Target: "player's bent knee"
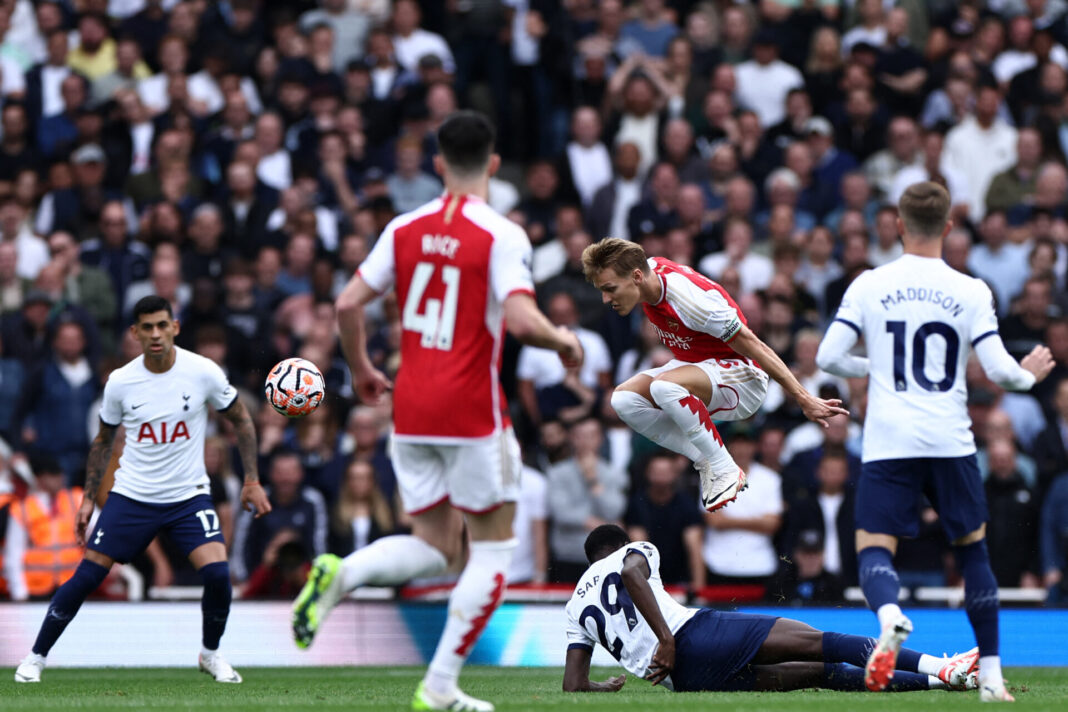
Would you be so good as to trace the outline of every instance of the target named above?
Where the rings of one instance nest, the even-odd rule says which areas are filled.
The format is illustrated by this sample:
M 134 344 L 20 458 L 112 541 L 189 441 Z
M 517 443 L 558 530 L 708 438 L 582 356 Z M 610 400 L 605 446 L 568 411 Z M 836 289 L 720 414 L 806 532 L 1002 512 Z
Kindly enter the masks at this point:
M 650 393 L 654 403 L 661 407 L 667 403 L 674 402 L 689 395 L 689 391 L 682 385 L 667 379 L 661 380 L 659 376 L 650 385 Z
M 628 417 L 633 415 L 643 408 L 655 407 L 654 404 L 635 391 L 625 390 L 618 388 L 611 395 L 611 405 L 620 418 L 626 422 Z
M 952 546 L 966 546 L 983 540 L 985 537 L 986 524 L 984 523 L 977 529 L 964 536 L 954 540 L 951 543 Z
M 891 535 L 868 532 L 859 528 L 856 532 L 856 550 L 858 553 L 868 548 L 877 547 L 888 549 L 892 554 L 896 554 L 897 541 L 897 537 Z
M 84 559 L 110 570 L 116 561 L 108 556 L 92 549 L 87 549 L 84 555 Z

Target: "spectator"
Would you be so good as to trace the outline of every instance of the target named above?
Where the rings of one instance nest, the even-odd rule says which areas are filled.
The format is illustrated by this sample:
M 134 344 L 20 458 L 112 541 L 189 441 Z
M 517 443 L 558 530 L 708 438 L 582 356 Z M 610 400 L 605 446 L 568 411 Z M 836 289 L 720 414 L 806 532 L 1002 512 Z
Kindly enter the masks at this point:
M 627 229 L 632 240 L 640 240 L 643 236 L 653 234 L 662 236 L 670 229 L 678 225 L 678 214 L 676 208 L 679 186 L 679 177 L 674 167 L 666 163 L 659 163 L 652 170 L 649 182 L 650 189 L 649 195 L 632 207 L 627 218 Z
M 1000 318 L 1008 315 L 1011 309 L 1012 299 L 1021 292 L 1029 273 L 1027 245 L 1014 244 L 1008 241 L 1007 224 L 1005 213 L 998 211 L 992 211 L 984 216 L 979 226 L 980 244 L 975 245 L 970 251 L 967 266 L 974 275 L 984 280 L 991 288 L 995 298 L 997 312 Z
M 878 267 L 895 260 L 903 254 L 903 246 L 901 242 L 897 224 L 898 213 L 895 207 L 886 205 L 882 207 L 877 211 L 874 222 L 875 243 L 869 248 L 868 257 L 869 261 L 873 267 Z
M 572 426 L 570 433 L 571 456 L 549 468 L 546 474 L 549 495 L 551 578 L 554 582 L 575 582 L 589 565 L 584 556 L 582 544 L 590 531 L 603 524 L 620 522 L 626 505 L 627 480 L 624 473 L 613 470 L 599 454 L 603 441 L 602 425 L 595 419 L 588 418 Z
M 607 149 L 602 142 L 602 122 L 597 112 L 589 107 L 580 107 L 572 114 L 571 127 L 572 140 L 567 144 L 564 155 L 561 159 L 561 173 L 565 185 L 573 186 L 584 208 L 589 208 L 597 192 L 612 181 L 612 163 Z
M 16 248 L 17 260 L 16 270 L 19 277 L 29 280 L 35 279 L 43 266 L 49 261 L 48 247 L 41 238 L 33 234 L 24 209 L 14 197 L 0 198 L 0 242 L 13 244 Z
M 968 176 L 970 216 L 973 220 L 981 220 L 986 212 L 985 198 L 992 180 L 998 173 L 1011 167 L 1017 160 L 1016 149 L 1017 131 L 997 115 L 1001 97 L 997 87 L 984 86 L 978 90 L 974 111 L 948 133 L 946 137 L 942 163 L 947 169 Z
M 1010 354 L 1019 360 L 1036 346 L 1042 344 L 1046 330 L 1057 310 L 1052 301 L 1053 285 L 1051 279 L 1040 277 L 1031 277 L 1024 283 L 1023 288 L 1015 302 L 1012 314 L 1002 321 L 1000 328 L 1001 335 Z
M 887 143 L 888 147 L 877 152 L 864 162 L 864 172 L 878 199 L 887 200 L 892 191 L 892 186 L 896 175 L 905 168 L 920 166 L 923 162 L 919 129 L 915 121 L 905 116 L 898 116 L 891 120 L 888 129 Z
M 76 321 L 60 322 L 55 328 L 51 344 L 53 357 L 41 364 L 31 375 L 23 391 L 24 415 L 23 440 L 45 447 L 56 458 L 69 484 L 80 483 L 90 445 L 88 430 L 90 408 L 102 389 L 86 356 L 87 340 L 82 328 Z
M 953 206 L 950 213 L 958 220 L 966 219 L 968 215 L 969 187 L 969 178 L 955 168 L 946 164 L 942 160 L 945 137 L 938 129 L 929 129 L 924 132 L 921 143 L 923 158 L 922 163 L 904 167 L 894 177 L 890 192 L 886 197 L 887 201 L 895 205 L 909 185 L 927 180 L 932 180 L 944 186 L 949 191 Z
M 420 59 L 429 54 L 438 57 L 442 62 L 446 71 L 451 74 L 456 68 L 452 53 L 448 45 L 441 36 L 420 27 L 422 19 L 418 3 L 413 0 L 398 0 L 394 3 L 392 19 L 394 33 L 392 40 L 398 62 L 402 68 L 408 71 L 415 71 Z
M 816 531 L 823 545 L 823 568 L 834 575 L 845 585 L 855 585 L 857 580 L 857 569 L 855 551 L 854 490 L 850 485 L 850 463 L 846 452 L 839 448 L 824 448 L 816 472 L 816 490 L 804 490 L 795 503 L 791 503 L 788 520 L 791 527 L 788 550 L 801 544 L 805 531 Z
M 241 510 L 238 515 L 230 561 L 234 576 L 239 581 L 246 581 L 271 551 L 277 553 L 278 548 L 288 541 L 299 542 L 308 558 L 324 553 L 327 547 L 328 520 L 324 500 L 317 490 L 302 484 L 304 475 L 299 456 L 292 451 L 279 451 L 270 460 L 267 491 L 273 510 L 257 519 L 252 512 Z
M 588 416 L 597 402 L 599 393 L 607 390 L 611 384 L 611 361 L 606 343 L 598 333 L 579 326 L 579 316 L 573 298 L 562 292 L 554 295 L 549 300 L 546 311 L 553 325 L 573 330 L 583 346 L 584 360 L 580 368 L 566 368 L 554 352 L 544 349 L 528 346 L 521 348 L 516 370 L 520 403 L 531 423 L 539 425 L 545 420 L 561 419 L 570 424 Z
M 1039 511 L 1033 500 L 1032 494 L 1016 467 L 1016 449 L 1011 441 L 1003 439 L 988 443 L 990 475 L 985 484 L 986 497 L 990 513 L 987 535 L 993 571 L 1000 587 L 1029 587 L 1037 585 L 1037 522 Z
M 1032 128 L 1023 128 L 1018 131 L 1016 146 L 1016 164 L 995 175 L 991 181 L 984 200 L 987 211 L 999 210 L 1006 211 L 1020 203 L 1028 202 L 1035 192 L 1039 166 L 1043 156 L 1042 138 L 1038 131 Z
M 35 147 L 29 139 L 29 120 L 25 105 L 16 102 L 6 101 L 0 111 L 0 128 L 3 132 L 0 136 L 0 180 L 13 181 L 21 171 L 36 171 L 40 161 Z
M 661 58 L 666 56 L 669 43 L 679 32 L 679 26 L 665 18 L 665 0 L 640 0 L 637 17 L 624 23 L 620 31 L 620 44 L 623 49 L 624 56 L 637 52 L 653 57 Z
M 428 202 L 441 193 L 442 185 L 438 179 L 420 169 L 423 158 L 422 143 L 418 138 L 406 137 L 397 142 L 396 151 L 396 172 L 387 179 L 386 184 L 395 208 L 398 212 L 408 212 Z
M 691 592 L 697 593 L 704 587 L 706 575 L 702 554 L 703 534 L 704 530 L 702 513 L 694 497 L 687 495 L 680 487 L 680 467 L 674 456 L 662 451 L 652 455 L 646 462 L 644 470 L 644 488 L 632 494 L 624 520 L 630 538 L 634 541 L 649 541 L 659 550 L 661 559 L 661 575 L 665 584 L 685 584 Z
M 797 69 L 778 58 L 778 38 L 769 29 L 759 31 L 753 39 L 752 53 L 753 59 L 740 63 L 736 69 L 738 87 L 735 96 L 739 104 L 754 111 L 758 117 L 761 126 L 770 127 L 782 121 L 785 115 L 785 100 L 790 89 L 804 86 L 804 79 Z
M 319 0 L 320 8 L 304 12 L 300 18 L 300 28 L 306 32 L 324 23 L 333 30 L 334 38 L 331 57 L 334 72 L 339 73 L 343 72 L 349 61 L 360 57 L 372 23 L 372 18 L 364 11 L 356 7 L 351 7 L 343 0 Z
M 527 583 L 542 584 L 547 582 L 549 562 L 548 545 L 548 503 L 547 482 L 545 476 L 533 468 L 524 466 L 520 480 L 520 492 L 513 527 L 518 542 L 507 577 L 509 584 Z
M 25 82 L 26 92 L 26 108 L 30 120 L 36 123 L 42 119 L 58 115 L 64 111 L 64 100 L 61 90 L 63 82 L 73 73 L 68 63 L 69 49 L 68 35 L 64 30 L 55 29 L 46 36 L 46 58 L 31 68 L 26 74 Z
M 1048 590 L 1048 602 L 1052 604 L 1062 604 L 1068 600 L 1068 578 L 1065 574 L 1068 570 L 1068 474 L 1062 474 L 1053 482 L 1046 495 L 1042 510 L 1040 540 L 1043 577 L 1043 584 Z
M 1052 402 L 1054 415 L 1033 444 L 1033 452 L 1038 470 L 1039 484 L 1036 490 L 1040 496 L 1046 492 L 1055 478 L 1068 470 L 1068 378 L 1062 378 L 1054 388 Z
M 641 199 L 642 188 L 639 173 L 641 162 L 641 155 L 637 144 L 630 142 L 620 142 L 616 147 L 614 154 L 614 174 L 612 180 L 595 192 L 591 204 L 586 212 L 586 223 L 591 234 L 597 240 L 609 236 L 637 239 L 637 235 L 631 237 L 627 221 L 631 210 Z
M 329 550 L 342 557 L 360 549 L 379 538 L 392 534 L 395 530 L 395 521 L 393 509 L 376 484 L 374 469 L 368 461 L 353 459 L 348 466 L 330 519 Z
M 801 532 L 790 555 L 784 558 L 777 575 L 769 583 L 766 590 L 766 600 L 776 605 L 793 605 L 813 603 L 834 604 L 844 600 L 844 585 L 839 577 L 826 570 L 825 563 L 825 544 L 821 531 L 814 529 L 809 529 Z
M 737 269 L 741 283 L 741 294 L 749 294 L 764 289 L 770 284 L 773 273 L 773 267 L 770 259 L 766 256 L 754 253 L 751 249 L 752 243 L 752 226 L 742 218 L 732 218 L 724 230 L 724 247 L 723 251 L 708 255 L 699 263 L 699 270 L 714 280 L 720 280 L 727 268 Z
M 44 456 L 35 459 L 32 466 L 36 486 L 26 497 L 11 505 L 3 547 L 3 578 L 7 581 L 9 595 L 13 601 L 42 600 L 50 598 L 58 587 L 72 576 L 82 556 L 82 550 L 78 543 L 74 525 L 77 513 L 82 501 L 82 489 L 66 485 L 63 469 L 54 458 Z
M 727 447 L 735 462 L 748 475 L 748 488 L 745 496 L 739 498 L 731 507 L 705 514 L 706 529 L 704 545 L 704 560 L 712 575 L 710 583 L 753 582 L 766 584 L 771 576 L 778 570 L 778 558 L 772 540 L 781 527 L 784 509 L 779 474 L 753 460 L 757 450 L 753 434 L 745 425 L 732 429 L 727 441 Z
M 856 45 L 864 43 L 872 47 L 880 47 L 886 44 L 887 38 L 886 16 L 884 12 L 884 3 L 880 0 L 859 0 L 856 4 L 856 11 L 858 24 L 842 37 L 841 48 L 843 56 L 848 56 Z

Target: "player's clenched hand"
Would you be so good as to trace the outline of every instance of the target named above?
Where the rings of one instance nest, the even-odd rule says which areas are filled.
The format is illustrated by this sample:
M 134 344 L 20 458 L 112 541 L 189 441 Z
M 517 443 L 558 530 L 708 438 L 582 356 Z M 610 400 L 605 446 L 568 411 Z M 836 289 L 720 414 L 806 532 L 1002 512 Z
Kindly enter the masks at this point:
M 565 327 L 559 327 L 558 332 L 559 338 L 563 342 L 563 346 L 558 352 L 565 367 L 570 368 L 576 368 L 582 365 L 584 355 L 582 346 L 576 334 Z
M 272 510 L 272 507 L 266 494 L 262 486 L 257 482 L 246 482 L 243 487 L 241 493 L 241 505 L 245 511 L 255 511 L 254 518 L 259 518 Z
M 377 369 L 371 367 L 358 373 L 354 373 L 354 378 L 356 382 L 357 392 L 362 402 L 369 405 L 374 405 L 379 402 L 383 394 L 392 388 L 392 384 L 384 374 Z
M 667 640 L 661 641 L 654 655 L 650 664 L 650 672 L 645 678 L 654 685 L 661 683 L 673 670 L 675 658 L 675 645 L 673 637 Z
M 799 398 L 799 404 L 804 414 L 808 419 L 818 423 L 825 428 L 829 427 L 828 419 L 836 415 L 849 415 L 849 411 L 841 407 L 843 402 L 839 399 L 821 399 L 806 393 L 805 397 Z
M 86 533 L 88 525 L 93 513 L 95 502 L 90 498 L 86 497 L 83 500 L 76 514 L 76 528 L 77 542 L 79 546 L 85 546 L 86 542 Z
M 1038 345 L 1028 354 L 1020 362 L 1021 367 L 1035 375 L 1036 382 L 1042 381 L 1052 370 L 1055 364 L 1050 349 L 1044 345 Z

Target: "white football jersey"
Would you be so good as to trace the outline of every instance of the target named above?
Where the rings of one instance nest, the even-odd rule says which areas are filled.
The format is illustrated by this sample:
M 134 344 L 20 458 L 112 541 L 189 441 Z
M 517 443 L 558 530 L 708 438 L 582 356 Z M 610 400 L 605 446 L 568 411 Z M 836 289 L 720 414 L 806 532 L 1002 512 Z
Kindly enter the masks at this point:
M 121 456 L 112 491 L 142 502 L 167 503 L 182 501 L 209 491 L 209 482 L 204 463 L 204 446 L 209 407 L 223 411 L 236 401 L 237 393 L 219 366 L 209 359 L 175 346 L 176 363 L 167 371 L 158 375 L 146 369 L 142 355 L 113 372 L 105 385 L 100 412 L 101 421 L 113 427 L 124 425 L 126 431 L 125 448 Z
M 991 290 L 983 281 L 960 273 L 939 259 L 906 254 L 890 263 L 862 274 L 848 287 L 835 319 L 856 330 L 865 341 L 869 363 L 868 403 L 864 427 L 862 461 L 918 457 L 962 457 L 976 452 L 967 406 L 966 365 L 973 347 L 985 338 L 999 334 Z
M 664 589 L 659 570 L 659 551 L 649 542 L 633 542 L 591 565 L 580 579 L 566 608 L 567 620 L 567 633 L 569 648 L 577 646 L 592 650 L 596 644 L 602 645 L 628 672 L 644 678 L 649 672 L 649 665 L 659 644 L 655 635 L 631 600 L 621 578 L 624 559 L 633 552 L 646 556 L 650 572 L 648 581 L 660 610 L 673 635 L 697 612 L 678 603 Z

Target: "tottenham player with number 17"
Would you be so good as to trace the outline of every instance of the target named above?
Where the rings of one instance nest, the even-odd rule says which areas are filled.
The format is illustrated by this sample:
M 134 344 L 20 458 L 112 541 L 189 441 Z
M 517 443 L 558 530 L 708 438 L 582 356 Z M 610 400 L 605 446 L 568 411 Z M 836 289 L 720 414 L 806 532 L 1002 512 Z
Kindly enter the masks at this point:
M 241 501 L 246 510 L 254 507 L 258 518 L 272 509 L 258 479 L 256 435 L 252 419 L 220 367 L 208 359 L 173 345 L 180 328 L 167 299 L 148 295 L 134 306 L 131 333 L 142 345 L 143 354 L 112 373 L 105 386 L 100 413 L 100 429 L 88 455 L 84 500 L 77 514 L 77 535 L 87 551 L 72 577 L 55 592 L 32 650 L 16 669 L 15 682 L 39 682 L 48 653 L 89 594 L 99 586 L 115 561 L 126 563 L 148 546 L 158 533 L 165 532 L 199 572 L 203 583 L 203 646 L 199 659 L 199 668 L 219 682 L 240 683 L 243 679 L 217 651 L 229 612 L 232 595 L 227 555 L 218 517 L 209 495 L 209 482 L 204 463 L 205 438 L 209 409 L 218 410 L 234 427 L 245 477 Z M 113 484 L 93 531 L 85 537 L 118 426 L 123 425 L 127 436 Z
M 602 292 L 603 301 L 624 317 L 640 304 L 662 341 L 675 357 L 663 366 L 641 372 L 615 388 L 611 401 L 613 407 L 626 424 L 655 443 L 691 458 L 700 474 L 702 502 L 710 513 L 735 500 L 746 483 L 746 476 L 729 454 L 712 420 L 738 421 L 752 416 L 764 401 L 769 375 L 795 398 L 806 416 L 826 427 L 826 419 L 837 414 L 848 414 L 838 399 L 824 400 L 812 395 L 801 385 L 779 356 L 749 329 L 744 316 L 730 295 L 718 284 L 689 268 L 661 257 L 648 258 L 640 245 L 617 238 L 607 238 L 585 248 L 582 259 L 586 279 Z
M 883 689 L 893 675 L 895 657 L 913 626 L 898 606 L 899 580 L 892 563 L 899 536 L 915 537 L 919 530 L 918 496 L 925 493 L 938 513 L 964 579 L 966 610 L 977 639 L 980 699 L 984 701 L 1014 701 L 1004 685 L 999 654 L 998 587 L 990 566 L 985 539 L 987 509 L 967 407 L 966 367 L 972 350 L 989 378 L 1007 390 L 1026 391 L 1049 374 L 1054 364 L 1049 348 L 1039 345 L 1018 364 L 1007 352 L 1000 337 L 990 288 L 982 281 L 954 270 L 942 260 L 942 241 L 951 228 L 949 193 L 936 182 L 911 184 L 899 200 L 897 226 L 905 253 L 894 261 L 858 276 L 849 287 L 816 355 L 820 368 L 843 377 L 868 377 L 868 405 L 862 444 L 862 474 L 856 492 L 856 541 L 860 586 L 880 623 L 881 637 L 867 664 L 867 684 L 870 689 Z M 864 338 L 867 358 L 849 354 L 859 338 Z

